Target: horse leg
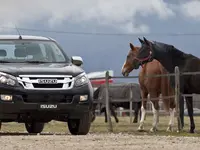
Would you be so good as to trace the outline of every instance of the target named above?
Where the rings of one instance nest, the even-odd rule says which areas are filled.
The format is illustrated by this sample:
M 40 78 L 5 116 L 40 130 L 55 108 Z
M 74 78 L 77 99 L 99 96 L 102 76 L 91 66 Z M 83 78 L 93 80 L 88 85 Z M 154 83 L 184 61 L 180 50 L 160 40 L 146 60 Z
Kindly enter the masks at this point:
M 144 129 L 144 122 L 146 114 L 146 106 L 147 100 L 143 100 L 146 99 L 147 99 L 148 92 L 144 91 L 141 92 L 142 100 L 141 113 L 141 117 L 140 124 L 138 128 L 138 131 L 143 131 Z
M 173 130 L 174 125 L 175 109 L 176 105 L 175 100 L 175 98 L 171 98 L 165 99 L 163 98 L 164 97 L 166 96 L 170 96 L 174 95 L 174 90 L 173 92 L 174 88 L 173 90 L 168 83 L 167 81 L 167 86 L 168 84 L 167 88 L 165 83 L 165 87 L 164 85 L 162 89 L 162 94 L 163 96 L 162 99 L 163 103 L 164 106 L 166 111 L 169 112 L 169 122 L 168 126 L 166 130 L 166 132 L 172 132 Z
M 104 112 L 105 120 L 106 123 L 107 121 L 107 113 L 105 108 L 104 106 L 101 110 L 101 114 L 102 113 Z
M 174 125 L 175 113 L 176 105 L 175 98 L 171 98 L 169 99 L 168 100 L 169 110 L 170 118 L 167 130 L 165 131 L 169 132 L 172 132 L 173 130 Z M 173 95 L 173 93 L 171 90 L 169 94 L 168 93 L 169 97 L 171 95 Z
M 159 100 L 152 100 L 151 102 L 152 104 L 153 116 L 153 120 L 152 129 L 151 127 L 150 132 L 154 132 L 157 131 L 157 125 L 159 121 L 159 102 L 158 104 Z M 154 96 L 152 93 L 152 98 L 158 98 L 158 96 Z M 151 97 L 151 94 L 150 95 Z
M 96 115 L 95 111 L 97 106 L 96 102 L 95 105 L 94 103 L 92 108 L 91 115 L 91 122 L 94 122 L 95 118 L 96 120 Z
M 117 122 L 118 124 L 119 120 L 116 115 L 114 111 L 113 106 L 110 106 L 111 114 L 112 115 L 114 116 L 116 122 Z M 107 112 L 105 107 L 104 106 L 101 110 L 101 113 L 104 112 L 105 117 L 105 121 L 107 124 Z M 112 104 L 111 103 L 111 105 L 112 105 Z
M 189 118 L 190 116 L 190 131 L 188 132 L 193 133 L 194 133 L 195 125 L 193 115 L 193 101 L 192 97 L 186 97 L 186 102 Z
M 139 108 L 138 103 L 134 103 L 134 118 L 133 123 L 137 123 L 138 117 L 138 106 Z
M 135 102 L 134 109 L 134 118 L 133 123 L 137 123 L 138 121 L 138 116 L 141 106 L 141 104 L 138 104 L 141 102 Z M 141 113 L 140 112 L 140 114 L 141 114 Z M 141 117 L 141 116 L 140 115 L 140 117 Z
M 153 132 L 157 131 L 157 125 L 159 121 L 159 112 L 158 107 L 159 109 L 158 102 L 153 102 L 152 104 L 153 116 L 153 120 L 152 129 L 151 127 L 150 131 Z
M 169 112 L 170 116 L 170 118 L 167 130 L 165 131 L 169 132 L 172 132 L 173 130 L 174 122 L 175 112 L 175 108 L 170 108 Z
M 119 121 L 119 119 L 118 119 L 116 114 L 114 110 L 114 106 L 110 106 L 111 113 L 114 117 L 117 124 Z
M 142 102 L 139 102 L 138 105 L 139 105 L 138 109 L 140 118 L 141 118 L 141 110 Z M 146 118 L 145 117 L 145 119 L 146 119 Z
M 146 103 L 147 103 L 145 100 L 143 103 L 142 101 L 141 112 L 141 117 L 140 124 L 138 128 L 138 131 L 143 131 L 144 129 L 144 122 L 146 114 Z
M 180 112 L 179 110 L 180 114 L 181 127 L 181 131 L 183 129 L 184 125 L 184 97 L 182 96 L 180 96 L 179 101 L 179 108 Z M 187 105 L 187 104 L 186 103 L 186 105 Z

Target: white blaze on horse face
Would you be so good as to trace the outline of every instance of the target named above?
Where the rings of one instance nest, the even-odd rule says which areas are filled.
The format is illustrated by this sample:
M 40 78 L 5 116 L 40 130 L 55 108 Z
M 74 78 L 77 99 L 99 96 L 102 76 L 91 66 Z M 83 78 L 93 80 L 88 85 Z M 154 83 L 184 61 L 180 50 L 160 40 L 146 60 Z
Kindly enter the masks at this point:
M 158 110 L 156 110 L 153 103 L 151 102 L 152 103 L 153 117 L 153 129 L 155 127 L 156 129 L 157 127 L 159 116 Z
M 124 67 L 126 63 L 126 61 L 125 61 L 121 69 L 123 73 L 124 72 L 126 71 L 126 67 L 125 69 Z

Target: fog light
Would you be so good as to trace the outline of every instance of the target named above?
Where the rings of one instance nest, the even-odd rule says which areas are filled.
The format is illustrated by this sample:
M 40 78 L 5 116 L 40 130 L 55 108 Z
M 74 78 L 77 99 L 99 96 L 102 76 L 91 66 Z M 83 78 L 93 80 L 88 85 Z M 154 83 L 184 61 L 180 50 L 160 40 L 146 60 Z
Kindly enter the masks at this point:
M 81 95 L 80 97 L 80 101 L 86 101 L 88 99 L 88 95 Z
M 7 79 L 6 77 L 2 76 L 0 78 L 0 82 L 2 83 L 6 83 Z
M 12 99 L 12 95 L 1 95 L 1 100 L 6 101 L 11 101 Z

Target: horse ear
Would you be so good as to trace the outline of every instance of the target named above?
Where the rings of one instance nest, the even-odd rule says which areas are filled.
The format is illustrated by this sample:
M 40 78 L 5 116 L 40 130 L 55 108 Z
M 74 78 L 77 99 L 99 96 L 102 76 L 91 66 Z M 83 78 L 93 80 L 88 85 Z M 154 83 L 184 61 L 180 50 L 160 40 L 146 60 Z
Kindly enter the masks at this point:
M 143 36 L 144 42 L 148 45 L 150 45 L 150 42 L 144 37 Z
M 138 38 L 141 44 L 144 44 L 144 41 L 142 39 Z
M 134 50 L 134 46 L 131 42 L 130 44 L 130 48 L 133 50 Z

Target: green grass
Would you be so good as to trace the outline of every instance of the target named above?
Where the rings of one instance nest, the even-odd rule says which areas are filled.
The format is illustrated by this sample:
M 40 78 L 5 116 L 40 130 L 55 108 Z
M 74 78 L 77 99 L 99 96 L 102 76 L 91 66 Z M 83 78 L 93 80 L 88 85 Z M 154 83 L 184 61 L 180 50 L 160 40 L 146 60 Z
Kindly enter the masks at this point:
M 164 135 L 183 136 L 200 136 L 198 129 L 200 129 L 200 117 L 194 117 L 196 126 L 196 132 L 197 133 L 193 134 L 188 133 L 189 129 L 189 118 L 187 117 L 185 117 L 185 125 L 184 130 L 179 133 L 175 132 L 177 131 L 177 120 L 175 119 L 174 131 L 170 133 L 166 131 L 169 120 L 169 117 L 167 116 L 160 116 L 159 120 L 158 131 L 155 133 L 148 132 L 152 126 L 152 116 L 147 116 L 145 122 L 144 127 L 144 131 L 142 132 L 137 131 L 137 129 L 139 125 L 139 123 L 130 123 L 130 118 L 128 117 L 119 117 L 120 122 L 119 123 L 115 123 L 114 119 L 112 117 L 113 132 L 116 133 L 120 133 L 120 132 L 133 134 L 138 135 Z M 104 117 L 97 117 L 97 118 L 92 125 L 90 132 L 95 133 L 97 132 L 102 133 L 107 133 L 108 131 L 108 124 L 104 123 Z
M 199 129 L 200 131 L 200 117 L 195 117 L 196 131 L 198 133 L 192 134 L 188 133 L 189 125 L 189 118 L 185 116 L 185 125 L 184 130 L 180 133 L 176 133 L 177 127 L 177 122 L 175 118 L 175 122 L 174 131 L 170 133 L 166 131 L 169 119 L 169 117 L 167 116 L 160 116 L 158 128 L 159 131 L 155 132 L 157 133 L 150 133 L 149 130 L 151 128 L 152 124 L 152 116 L 147 116 L 145 122 L 144 127 L 145 131 L 141 132 L 138 132 L 137 129 L 139 125 L 139 123 L 130 123 L 130 118 L 128 117 L 119 117 L 119 123 L 115 123 L 114 119 L 112 117 L 113 133 L 120 133 L 120 132 L 138 135 L 163 135 L 184 136 L 200 136 L 198 132 Z M 58 133 L 60 133 L 65 134 L 65 133 L 69 134 L 67 123 L 55 121 L 51 121 L 51 122 L 46 124 L 43 132 Z M 95 121 L 92 124 L 90 129 L 90 133 L 108 133 L 108 124 L 104 122 L 104 118 L 103 116 L 101 117 L 97 117 Z M 2 126 L 1 132 L 6 132 L 13 133 L 18 132 L 22 133 L 26 132 L 26 130 L 23 123 L 17 123 L 11 122 L 13 123 L 3 123 Z

